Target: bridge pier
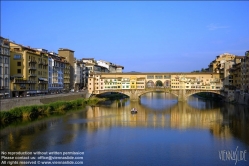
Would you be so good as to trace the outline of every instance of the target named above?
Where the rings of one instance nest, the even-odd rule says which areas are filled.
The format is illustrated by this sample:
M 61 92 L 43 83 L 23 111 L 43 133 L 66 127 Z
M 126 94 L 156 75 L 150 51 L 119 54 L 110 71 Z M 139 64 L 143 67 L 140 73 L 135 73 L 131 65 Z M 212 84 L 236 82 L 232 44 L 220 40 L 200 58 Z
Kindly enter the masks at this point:
M 182 102 L 186 102 L 187 100 L 186 94 L 186 90 L 185 89 L 181 89 L 180 91 L 179 89 L 178 101 Z
M 136 92 L 134 93 L 135 92 L 131 93 L 130 94 L 129 96 L 131 101 L 139 101 L 140 99 L 137 93 Z

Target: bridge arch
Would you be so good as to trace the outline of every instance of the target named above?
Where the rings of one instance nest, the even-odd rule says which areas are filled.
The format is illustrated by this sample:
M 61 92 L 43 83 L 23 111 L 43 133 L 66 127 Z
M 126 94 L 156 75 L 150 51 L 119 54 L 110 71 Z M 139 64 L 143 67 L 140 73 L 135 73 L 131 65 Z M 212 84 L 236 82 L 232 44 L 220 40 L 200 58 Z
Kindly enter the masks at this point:
M 219 90 L 215 91 L 209 90 L 199 90 L 193 91 L 194 90 L 188 92 L 187 90 L 186 96 L 186 100 L 189 96 L 200 93 L 205 93 L 218 94 L 220 96 L 224 97 L 225 99 L 225 95 L 220 92 Z
M 170 80 L 165 80 L 167 81 L 164 81 L 163 85 L 165 86 L 163 87 L 170 87 Z
M 156 83 L 157 88 L 158 87 L 162 87 L 163 85 L 162 81 L 161 80 L 157 80 Z
M 147 88 L 148 87 L 154 87 L 155 85 L 154 81 L 150 80 L 146 83 Z
M 108 97 L 108 94 L 122 94 L 127 96 L 130 97 L 130 93 L 125 92 L 127 91 L 122 92 L 122 91 L 111 90 L 109 91 L 102 91 L 99 93 L 95 95 L 99 97 L 100 97 L 104 95 L 107 95 Z
M 131 101 L 132 100 L 139 100 L 140 97 L 145 94 L 151 92 L 162 92 L 172 94 L 178 97 L 178 101 L 187 101 L 188 97 L 195 94 L 203 92 L 211 93 L 219 94 L 217 95 L 224 97 L 222 98 L 226 98 L 225 94 L 221 93 L 221 91 L 219 90 L 212 90 L 198 89 L 200 90 L 194 89 L 196 90 L 188 89 L 184 89 L 178 90 L 180 89 L 174 89 L 159 87 L 151 87 L 144 89 L 123 89 L 111 89 L 100 91 L 99 91 L 95 94 L 102 94 L 107 92 L 109 93 L 114 92 L 123 94 L 129 97 Z
M 178 94 L 176 93 L 172 93 L 172 91 L 163 89 L 159 90 L 161 89 L 158 90 L 153 89 L 149 90 L 143 91 L 139 93 L 138 94 L 139 99 L 141 96 L 147 93 L 156 92 L 162 92 L 172 94 L 177 97 L 178 97 Z

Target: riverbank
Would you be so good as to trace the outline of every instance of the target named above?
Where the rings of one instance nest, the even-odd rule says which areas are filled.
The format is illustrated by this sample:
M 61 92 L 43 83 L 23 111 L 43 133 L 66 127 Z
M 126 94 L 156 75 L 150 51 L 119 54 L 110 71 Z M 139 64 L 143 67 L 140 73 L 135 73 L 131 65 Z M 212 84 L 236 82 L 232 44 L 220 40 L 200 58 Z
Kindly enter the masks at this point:
M 58 101 L 47 104 L 39 105 L 24 106 L 18 107 L 13 108 L 7 111 L 1 111 L 0 114 L 0 119 L 1 127 L 5 127 L 10 124 L 16 121 L 25 121 L 29 120 L 31 121 L 37 119 L 37 118 L 46 117 L 53 115 L 62 115 L 73 109 L 78 109 L 88 105 L 92 106 L 105 99 L 94 98 L 88 99 L 84 98 L 80 98 L 80 99 L 68 101 Z
M 64 93 L 60 94 L 46 95 L 40 96 L 16 98 L 2 99 L 0 101 L 0 111 L 9 110 L 16 107 L 27 106 L 36 105 L 40 105 L 47 104 L 58 101 L 66 101 L 75 100 L 81 98 L 87 98 L 87 91 L 83 91 L 85 92 L 71 93 Z

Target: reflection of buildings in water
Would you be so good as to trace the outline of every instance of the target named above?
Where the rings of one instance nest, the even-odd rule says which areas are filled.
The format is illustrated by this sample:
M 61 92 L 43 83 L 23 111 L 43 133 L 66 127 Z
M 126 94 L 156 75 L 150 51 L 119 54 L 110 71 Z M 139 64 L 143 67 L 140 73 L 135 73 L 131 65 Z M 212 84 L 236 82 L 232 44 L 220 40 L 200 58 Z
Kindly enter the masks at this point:
M 190 106 L 186 103 L 178 103 L 178 108 L 172 109 L 171 112 L 171 127 L 176 128 L 201 128 L 209 128 L 211 122 L 217 122 L 217 120 L 222 121 L 223 119 L 223 117 L 221 113 L 220 114 L 220 109 L 212 109 L 200 110 L 196 108 Z
M 215 136 L 221 139 L 227 139 L 232 137 L 231 131 L 228 125 L 224 125 L 221 123 L 213 123 L 210 127 L 210 132 Z
M 90 130 L 99 128 L 100 127 L 123 126 L 132 127 L 165 127 L 182 129 L 191 128 L 201 128 L 208 129 L 212 130 L 214 134 L 222 132 L 223 137 L 228 137 L 230 132 L 228 128 L 224 130 L 220 130 L 218 126 L 222 125 L 219 123 L 223 121 L 223 116 L 220 112 L 220 108 L 214 109 L 201 110 L 192 107 L 185 103 L 179 103 L 168 108 L 163 111 L 154 111 L 149 108 L 139 104 L 136 102 L 131 102 L 129 106 L 123 107 L 90 107 L 87 112 L 88 128 Z M 138 114 L 132 115 L 130 111 L 132 107 L 138 108 Z
M 161 111 L 156 111 L 137 102 L 131 102 L 130 105 L 123 107 L 114 107 L 114 104 L 111 108 L 109 107 L 94 107 L 89 109 L 87 115 L 87 120 L 90 120 L 88 125 L 89 129 L 96 129 L 100 127 L 122 126 L 127 127 L 155 127 L 184 129 L 191 128 L 196 128 L 209 129 L 212 134 L 218 138 L 223 139 L 229 139 L 233 135 L 237 137 L 242 139 L 249 144 L 249 135 L 246 134 L 249 129 L 249 118 L 247 118 L 249 113 L 246 113 L 242 111 L 234 111 L 234 109 L 230 109 L 225 113 L 218 108 L 212 109 L 201 109 L 195 108 L 185 103 L 180 102 L 174 105 Z M 134 107 L 138 108 L 138 114 L 134 115 L 130 114 L 130 110 Z

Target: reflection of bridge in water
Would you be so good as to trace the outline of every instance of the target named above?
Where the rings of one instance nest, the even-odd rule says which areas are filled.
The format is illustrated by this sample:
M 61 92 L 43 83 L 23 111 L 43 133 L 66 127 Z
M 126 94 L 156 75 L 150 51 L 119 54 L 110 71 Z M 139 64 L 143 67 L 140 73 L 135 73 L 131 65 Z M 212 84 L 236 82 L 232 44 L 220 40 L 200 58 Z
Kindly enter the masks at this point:
M 154 111 L 150 108 L 142 105 L 137 102 L 131 102 L 130 105 L 123 107 L 118 104 L 120 103 L 114 103 L 111 107 L 88 107 L 88 110 L 86 114 L 88 121 L 87 125 L 90 130 L 95 129 L 101 128 L 120 127 L 118 126 L 126 127 L 130 127 L 161 128 L 174 128 L 181 129 L 196 128 L 209 129 L 214 134 L 220 135 L 221 134 L 226 137 L 230 137 L 230 131 L 228 126 L 223 126 L 221 132 L 221 128 L 224 119 L 222 113 L 220 112 L 220 108 L 210 109 L 206 109 L 202 110 L 193 107 L 184 102 L 182 103 L 174 103 L 168 107 L 163 110 L 158 111 Z M 138 114 L 132 115 L 129 110 L 135 106 L 138 110 Z

